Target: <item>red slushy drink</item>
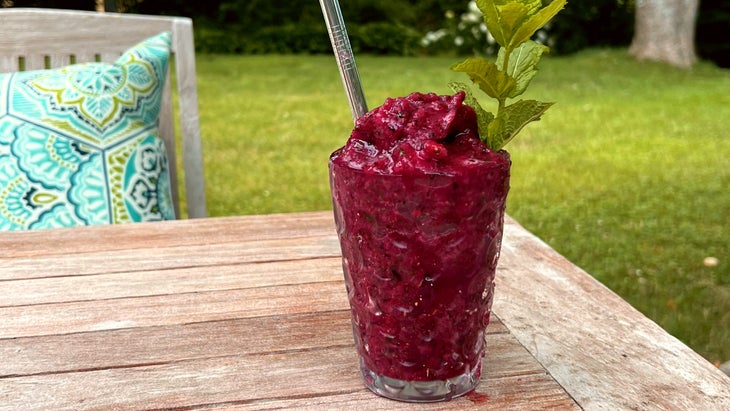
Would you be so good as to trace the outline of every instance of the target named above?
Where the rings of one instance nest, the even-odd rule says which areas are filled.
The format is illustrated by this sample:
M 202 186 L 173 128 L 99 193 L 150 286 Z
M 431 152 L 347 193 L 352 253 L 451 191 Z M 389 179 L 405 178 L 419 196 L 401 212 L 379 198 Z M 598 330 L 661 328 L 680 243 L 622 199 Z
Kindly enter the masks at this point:
M 343 265 L 352 316 L 353 329 L 365 384 L 376 393 L 391 398 L 408 401 L 439 401 L 467 393 L 475 388 L 479 379 L 493 295 L 495 270 L 500 250 L 506 197 L 509 187 L 510 158 L 506 151 L 492 152 L 478 137 L 475 111 L 463 103 L 464 93 L 447 96 L 414 93 L 404 98 L 391 99 L 359 119 L 346 145 L 332 154 L 329 167 L 335 218 L 343 257 Z

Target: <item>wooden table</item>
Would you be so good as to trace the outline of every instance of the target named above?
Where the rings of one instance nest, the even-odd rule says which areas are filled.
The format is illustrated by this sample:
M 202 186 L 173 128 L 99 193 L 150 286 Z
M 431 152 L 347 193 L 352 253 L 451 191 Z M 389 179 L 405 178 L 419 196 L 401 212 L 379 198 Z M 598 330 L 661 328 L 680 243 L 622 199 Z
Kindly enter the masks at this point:
M 379 398 L 365 389 L 359 378 L 339 253 L 331 212 L 220 218 L 26 232 L 0 233 L 0 410 L 53 409 L 346 409 L 369 410 L 414 409 L 623 409 L 730 410 L 730 380 L 724 374 L 508 218 L 494 306 L 496 317 L 488 331 L 488 349 L 482 383 L 475 393 L 447 403 L 412 405 Z

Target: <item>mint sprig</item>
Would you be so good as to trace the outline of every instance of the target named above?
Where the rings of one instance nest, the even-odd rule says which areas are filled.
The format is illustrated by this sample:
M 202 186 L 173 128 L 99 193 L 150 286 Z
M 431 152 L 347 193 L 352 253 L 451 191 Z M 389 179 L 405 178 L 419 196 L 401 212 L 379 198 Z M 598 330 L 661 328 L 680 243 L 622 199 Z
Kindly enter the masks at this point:
M 500 47 L 496 62 L 476 57 L 452 65 L 452 70 L 466 73 L 473 82 L 490 97 L 498 101 L 497 115 L 485 111 L 464 83 L 451 83 L 450 86 L 455 92 L 464 91 L 467 96 L 465 103 L 476 110 L 480 136 L 487 146 L 494 151 L 501 150 L 526 124 L 540 119 L 542 115 L 553 103 L 545 103 L 532 100 L 520 100 L 508 105 L 507 100 L 517 97 L 524 93 L 537 72 L 537 65 L 543 54 L 550 49 L 529 39 L 533 34 L 551 20 L 566 5 L 566 0 L 554 0 L 543 8 L 541 0 L 475 0 L 482 13 L 488 30 Z

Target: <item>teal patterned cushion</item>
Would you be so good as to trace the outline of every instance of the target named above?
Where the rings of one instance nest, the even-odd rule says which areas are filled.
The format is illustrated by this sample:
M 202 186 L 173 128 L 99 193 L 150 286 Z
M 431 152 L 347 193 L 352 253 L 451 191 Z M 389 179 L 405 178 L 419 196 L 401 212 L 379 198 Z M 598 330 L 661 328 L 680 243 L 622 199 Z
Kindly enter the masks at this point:
M 114 64 L 92 63 L 73 65 L 57 69 L 0 74 L 0 230 L 32 229 L 175 219 L 164 143 L 158 136 L 158 118 L 170 51 L 170 33 L 161 33 L 142 42 L 124 53 Z

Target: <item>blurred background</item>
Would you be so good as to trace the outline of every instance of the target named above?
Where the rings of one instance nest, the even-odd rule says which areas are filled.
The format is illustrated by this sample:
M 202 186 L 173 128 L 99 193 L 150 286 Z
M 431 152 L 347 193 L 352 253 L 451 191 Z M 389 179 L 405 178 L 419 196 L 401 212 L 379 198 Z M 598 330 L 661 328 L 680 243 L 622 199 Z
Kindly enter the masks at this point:
M 186 16 L 195 19 L 197 51 L 209 53 L 330 53 L 329 44 L 319 5 L 316 0 L 217 0 L 195 1 L 173 0 L 0 0 L 3 7 L 39 7 L 96 10 L 103 8 L 110 11 Z M 467 0 L 349 0 L 340 2 L 355 52 L 391 55 L 430 55 L 446 53 L 470 54 L 483 51 L 485 32 L 480 30 Z M 555 54 L 570 54 L 589 47 L 612 46 L 629 46 L 634 35 L 636 0 L 575 0 L 540 34 Z M 727 31 L 730 26 L 730 0 L 681 1 L 673 0 L 656 0 L 648 3 L 655 3 L 665 9 L 680 8 L 673 12 L 679 16 L 687 16 L 696 26 L 696 51 L 700 58 L 712 61 L 720 67 L 730 67 L 730 44 L 727 40 Z M 677 42 L 676 47 L 686 47 L 676 40 L 668 39 Z

